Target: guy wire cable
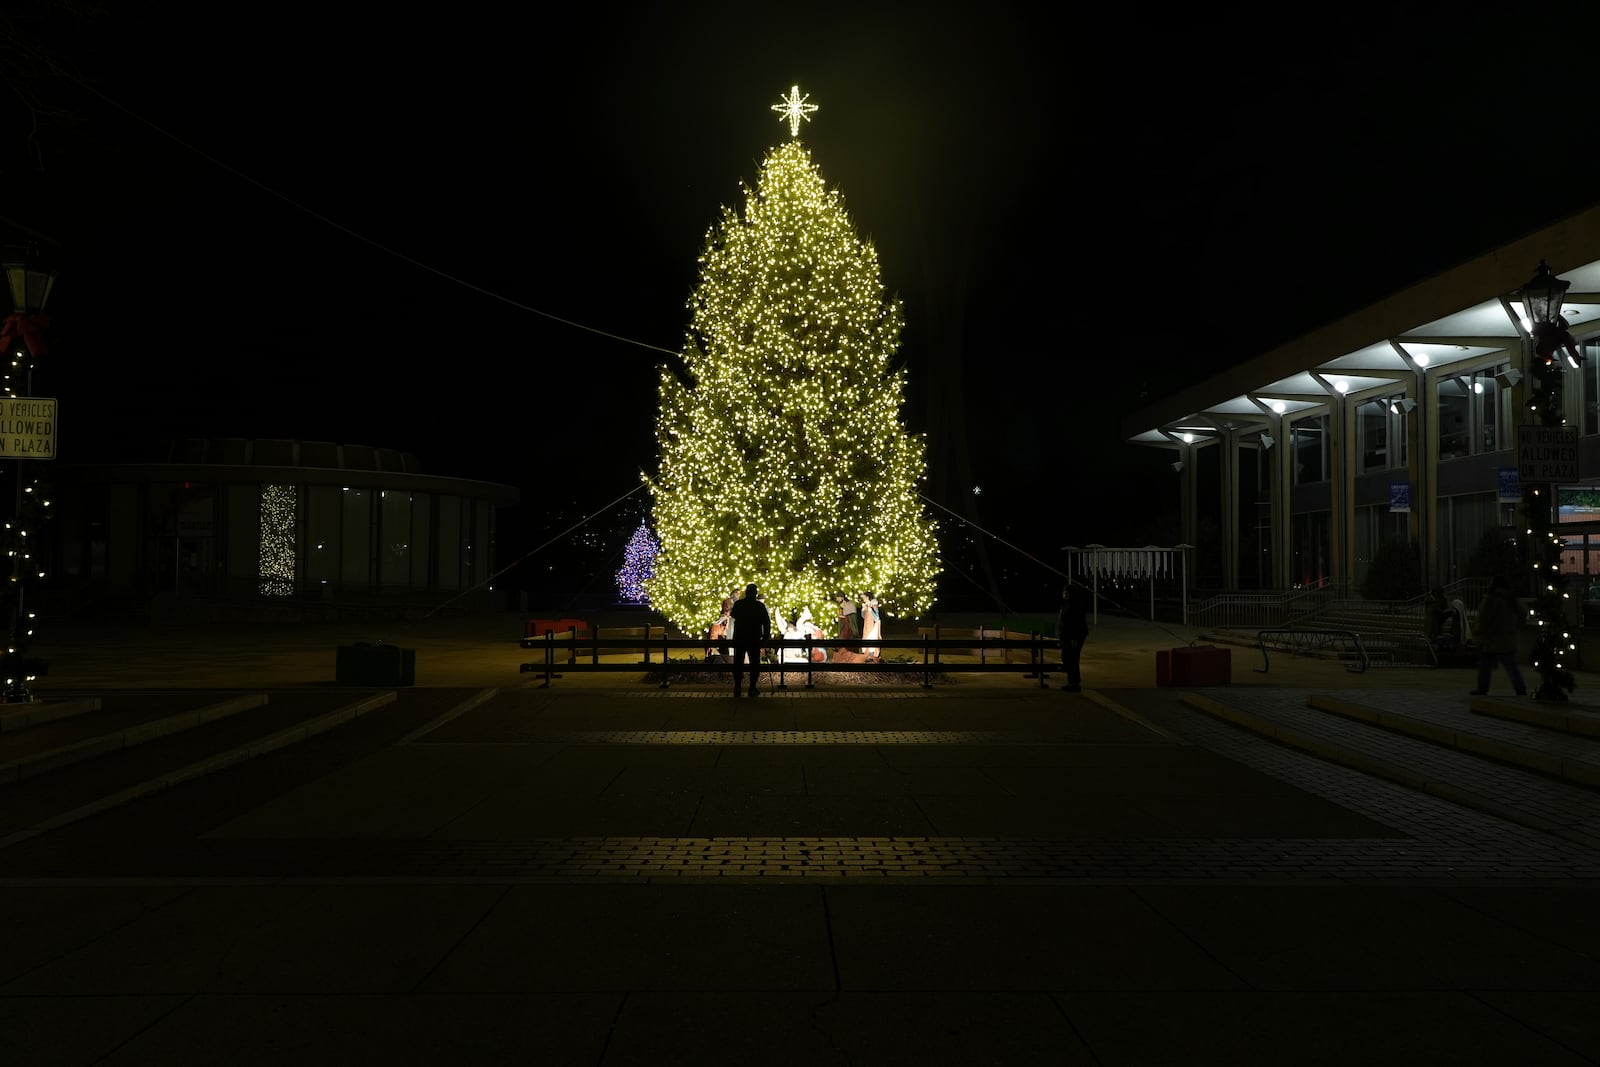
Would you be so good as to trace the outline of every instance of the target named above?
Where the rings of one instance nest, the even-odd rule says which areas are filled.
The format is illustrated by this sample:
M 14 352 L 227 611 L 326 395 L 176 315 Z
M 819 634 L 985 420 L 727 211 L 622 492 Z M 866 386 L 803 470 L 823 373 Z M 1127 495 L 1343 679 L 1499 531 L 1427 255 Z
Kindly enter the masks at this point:
M 1130 619 L 1152 625 L 1175 640 L 1190 645 L 1195 644 L 1197 639 L 1184 638 L 1154 620 L 1145 619 L 1135 614 L 1122 603 L 1041 560 L 970 519 L 941 504 L 925 494 L 918 494 L 927 502 L 955 517 L 958 521 L 970 526 L 1072 584 L 1091 592 Z
M 576 523 L 523 555 L 477 584 L 448 599 L 431 609 L 423 618 L 430 617 L 436 612 L 453 602 L 488 585 L 510 570 L 544 549 L 566 537 L 595 518 L 619 504 L 644 487 L 645 483 L 640 484 L 594 512 L 586 515 Z

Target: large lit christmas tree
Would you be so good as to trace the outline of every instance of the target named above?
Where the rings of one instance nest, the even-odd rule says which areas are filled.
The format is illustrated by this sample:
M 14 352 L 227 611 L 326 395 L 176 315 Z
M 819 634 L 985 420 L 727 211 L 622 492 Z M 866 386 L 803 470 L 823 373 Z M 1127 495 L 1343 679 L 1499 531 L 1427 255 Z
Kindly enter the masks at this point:
M 836 594 L 873 593 L 889 614 L 919 616 L 932 606 L 939 563 L 934 524 L 922 507 L 919 490 L 925 475 L 923 442 L 900 425 L 905 373 L 892 365 L 903 322 L 900 303 L 886 296 L 874 247 L 857 236 L 837 190 L 829 190 L 800 140 L 791 140 L 768 152 L 755 189 L 746 188 L 743 213 L 726 208 L 706 239 L 680 370 L 662 370 L 658 421 L 659 471 L 649 482 L 660 549 L 647 589 L 652 605 L 686 632 L 699 632 L 716 614 L 721 600 L 755 581 L 775 619 L 807 607 L 817 619 L 833 619 Z M 777 109 L 791 124 L 792 137 L 814 109 L 795 88 Z

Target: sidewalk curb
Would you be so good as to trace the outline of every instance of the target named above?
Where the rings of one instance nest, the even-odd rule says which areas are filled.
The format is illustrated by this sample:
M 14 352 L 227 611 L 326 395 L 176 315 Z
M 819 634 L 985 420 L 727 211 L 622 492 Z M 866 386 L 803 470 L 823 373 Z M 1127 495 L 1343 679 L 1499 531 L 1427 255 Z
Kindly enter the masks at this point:
M 0 765 L 0 785 L 13 783 L 103 754 L 190 729 L 268 703 L 268 696 L 262 692 L 238 697 L 156 719 L 122 730 L 88 738 Z
M 28 703 L 0 709 L 0 733 L 16 731 L 48 722 L 101 709 L 102 699 L 98 697 Z
M 501 693 L 500 688 L 486 688 L 476 693 L 395 742 L 396 746 L 410 744 L 456 718 L 489 702 Z
M 1590 848 L 1600 847 L 1600 837 L 1585 835 L 1487 799 L 1475 792 L 1418 774 L 1399 765 L 1360 753 L 1243 710 L 1229 706 L 1196 693 L 1181 693 L 1180 702 L 1204 713 L 1322 759 L 1399 784 L 1459 805 Z
M 1377 710 L 1364 705 L 1334 697 L 1313 694 L 1308 701 L 1311 707 L 1366 722 L 1384 729 L 1488 758 L 1575 784 L 1592 787 L 1600 784 L 1600 768 L 1592 764 L 1566 760 L 1534 751 L 1504 740 L 1448 728 L 1393 712 Z
M 0 837 L 0 849 L 128 802 L 226 767 L 237 764 L 316 735 L 396 701 L 396 693 L 391 690 L 371 695 L 320 716 L 221 752 L 43 820 L 28 828 Z
M 1081 695 L 1102 708 L 1122 717 L 1172 743 L 1188 746 L 1191 742 L 1166 730 L 1112 699 L 1097 691 L 1085 689 Z
M 1471 700 L 1470 709 L 1474 714 L 1511 721 L 1515 721 L 1553 731 L 1588 737 L 1600 738 L 1600 716 L 1591 710 L 1574 712 L 1560 710 L 1536 703 L 1517 703 L 1497 698 L 1485 698 Z

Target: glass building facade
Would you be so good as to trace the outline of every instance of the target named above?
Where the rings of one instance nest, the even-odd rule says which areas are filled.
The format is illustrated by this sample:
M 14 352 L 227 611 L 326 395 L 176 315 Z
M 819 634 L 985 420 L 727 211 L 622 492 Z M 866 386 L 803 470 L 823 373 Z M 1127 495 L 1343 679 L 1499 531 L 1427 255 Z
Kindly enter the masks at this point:
M 147 598 L 163 594 L 238 604 L 428 605 L 456 597 L 468 606 L 493 602 L 496 514 L 519 500 L 518 490 L 505 485 L 422 474 L 414 458 L 391 451 L 311 442 L 187 441 L 164 463 L 84 464 L 59 468 L 52 550 L 57 584 L 80 600 Z
M 1200 544 L 1201 512 L 1220 534 L 1220 573 L 1200 577 L 1215 589 L 1290 588 L 1327 584 L 1357 589 L 1382 544 L 1404 538 L 1416 546 L 1426 583 L 1447 585 L 1467 577 L 1468 562 L 1489 531 L 1513 537 L 1522 523 L 1518 426 L 1528 423 L 1530 339 L 1522 316 L 1520 288 L 1543 259 L 1569 284 L 1562 312 L 1585 358 L 1567 361 L 1563 385 L 1566 424 L 1578 432 L 1577 475 L 1564 490 L 1600 489 L 1600 205 L 1402 291 L 1130 414 L 1122 424 L 1127 441 L 1176 451 L 1175 480 L 1185 543 Z M 1564 566 L 1574 584 L 1600 585 L 1600 515 L 1571 521 Z M 1200 486 L 1218 487 L 1216 500 L 1200 499 Z

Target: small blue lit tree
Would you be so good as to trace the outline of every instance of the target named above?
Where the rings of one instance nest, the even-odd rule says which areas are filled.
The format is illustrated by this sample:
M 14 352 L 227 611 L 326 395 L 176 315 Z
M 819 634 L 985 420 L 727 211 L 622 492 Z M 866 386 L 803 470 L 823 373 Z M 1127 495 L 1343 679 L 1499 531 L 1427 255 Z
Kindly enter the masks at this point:
M 649 600 L 643 584 L 654 575 L 654 564 L 660 544 L 642 520 L 625 548 L 623 565 L 616 575 L 617 584 L 624 600 L 636 603 L 645 603 Z

